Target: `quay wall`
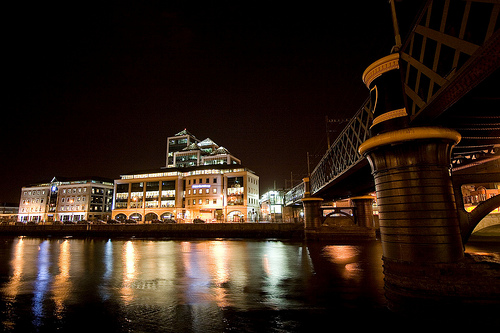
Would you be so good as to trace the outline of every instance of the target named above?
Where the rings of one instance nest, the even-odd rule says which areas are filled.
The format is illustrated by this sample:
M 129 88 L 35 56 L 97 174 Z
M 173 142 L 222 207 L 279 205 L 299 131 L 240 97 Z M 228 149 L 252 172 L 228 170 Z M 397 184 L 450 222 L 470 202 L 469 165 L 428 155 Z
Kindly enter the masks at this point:
M 103 237 L 107 238 L 122 237 L 151 238 L 256 238 L 303 239 L 304 235 L 304 225 L 301 223 L 207 223 L 205 224 L 132 224 L 108 225 L 0 225 L 0 236 L 58 237 Z

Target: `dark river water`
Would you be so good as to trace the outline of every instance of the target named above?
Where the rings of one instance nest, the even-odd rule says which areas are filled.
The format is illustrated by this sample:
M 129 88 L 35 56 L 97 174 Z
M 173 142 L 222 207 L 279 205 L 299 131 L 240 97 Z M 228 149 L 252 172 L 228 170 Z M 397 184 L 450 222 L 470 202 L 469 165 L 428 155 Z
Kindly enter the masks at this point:
M 388 322 L 397 323 L 401 318 L 387 310 L 384 295 L 381 246 L 378 241 L 350 244 L 330 245 L 310 244 L 272 240 L 152 240 L 46 239 L 17 237 L 13 238 L 0 238 L 0 310 L 2 330 L 9 332 L 52 332 L 59 331 L 82 332 L 312 332 L 316 328 L 326 332 L 347 324 L 352 328 L 374 328 L 380 323 Z M 469 250 L 492 253 L 491 245 L 480 245 Z

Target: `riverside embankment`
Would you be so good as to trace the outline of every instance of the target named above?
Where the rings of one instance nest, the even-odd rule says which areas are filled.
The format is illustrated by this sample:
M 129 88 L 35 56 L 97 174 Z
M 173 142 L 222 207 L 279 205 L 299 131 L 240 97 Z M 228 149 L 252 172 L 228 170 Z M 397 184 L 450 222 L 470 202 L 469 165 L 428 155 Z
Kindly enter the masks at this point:
M 36 225 L 0 225 L 0 236 L 19 236 L 42 237 L 102 237 L 111 238 L 118 237 L 155 238 L 255 238 L 300 239 L 304 239 L 304 225 L 301 223 L 217 223 L 195 224 L 188 223 L 184 224 L 130 224 L 108 225 L 104 224 L 94 225 L 93 224 L 59 225 L 42 224 Z

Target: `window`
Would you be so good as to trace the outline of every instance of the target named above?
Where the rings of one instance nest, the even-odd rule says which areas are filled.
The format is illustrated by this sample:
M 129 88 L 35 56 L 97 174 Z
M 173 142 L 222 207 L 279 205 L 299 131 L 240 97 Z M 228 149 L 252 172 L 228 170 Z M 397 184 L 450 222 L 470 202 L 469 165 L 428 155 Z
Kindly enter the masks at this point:
M 209 204 L 210 202 L 210 200 L 208 199 L 206 199 L 206 204 Z
M 209 183 L 209 178 L 206 178 L 206 183 Z
M 202 199 L 199 199 L 199 204 L 202 204 Z
M 217 199 L 213 199 L 213 203 L 214 205 L 217 204 Z
M 213 191 L 214 194 L 218 193 L 217 192 L 217 188 L 214 188 Z
M 210 191 L 207 187 L 206 192 L 207 195 L 208 193 L 209 195 Z
M 196 179 L 193 179 L 193 184 L 196 184 Z
M 213 181 L 214 184 L 218 183 L 217 182 L 217 178 L 214 178 Z

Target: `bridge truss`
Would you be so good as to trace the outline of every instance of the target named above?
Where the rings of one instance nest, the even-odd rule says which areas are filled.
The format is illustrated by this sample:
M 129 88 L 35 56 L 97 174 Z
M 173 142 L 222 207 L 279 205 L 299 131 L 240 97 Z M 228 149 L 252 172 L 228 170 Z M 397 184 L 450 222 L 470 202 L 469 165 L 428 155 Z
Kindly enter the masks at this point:
M 463 1 L 451 0 L 428 0 L 419 14 L 411 31 L 399 50 L 400 58 L 400 69 L 406 109 L 412 126 L 441 126 L 457 130 L 462 136 L 462 140 L 454 151 L 452 162 L 454 168 L 464 168 L 468 164 L 476 164 L 480 161 L 500 158 L 500 115 L 498 109 L 500 100 L 498 90 L 500 59 L 500 1 L 472 0 Z M 373 119 L 369 98 L 362 105 L 314 169 L 310 176 L 311 195 L 321 195 L 349 173 L 354 173 L 367 165 L 367 161 L 358 152 L 359 145 L 369 138 L 369 130 Z M 285 201 L 288 205 L 298 201 L 303 195 L 304 184 L 299 184 L 285 195 Z

